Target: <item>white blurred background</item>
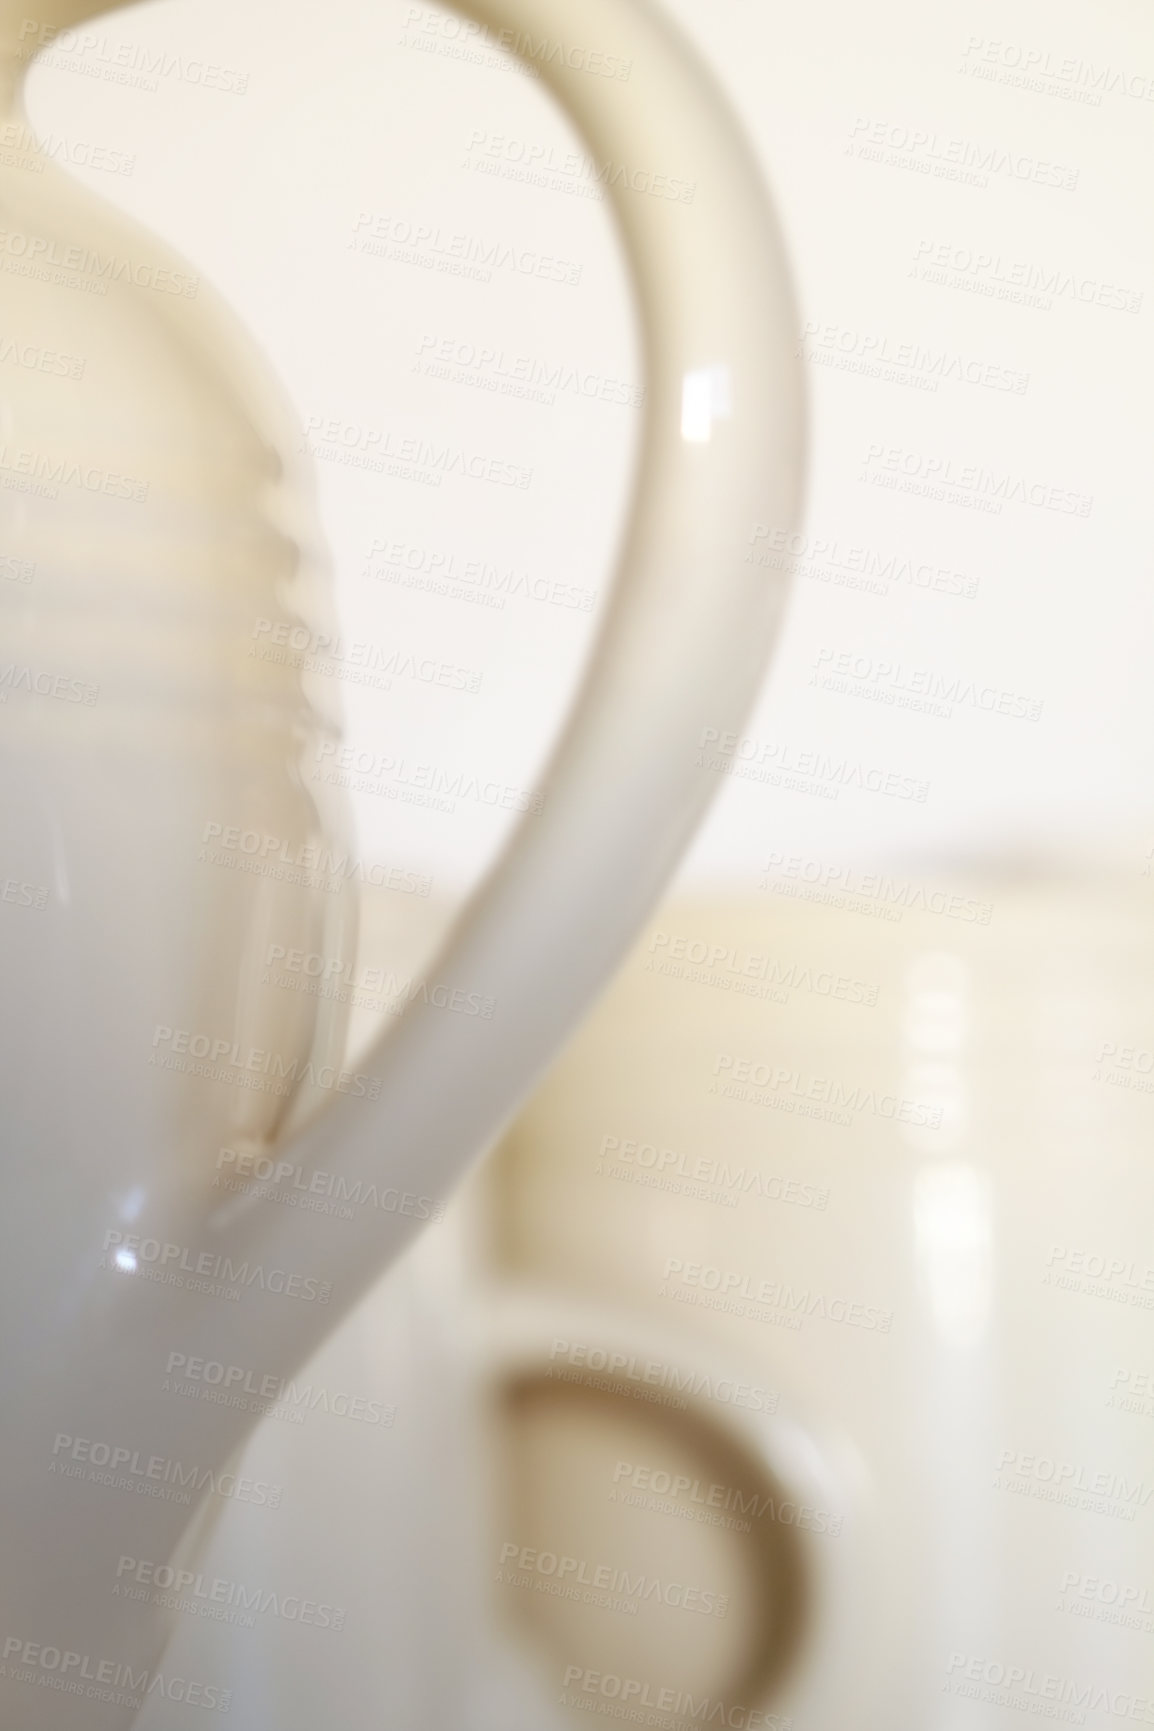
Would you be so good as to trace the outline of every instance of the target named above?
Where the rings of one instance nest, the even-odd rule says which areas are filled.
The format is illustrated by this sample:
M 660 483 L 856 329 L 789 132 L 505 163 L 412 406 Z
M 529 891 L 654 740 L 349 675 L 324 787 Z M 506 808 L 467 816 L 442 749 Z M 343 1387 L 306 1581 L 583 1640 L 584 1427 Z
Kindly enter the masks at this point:
M 686 867 L 687 881 L 748 882 L 774 848 L 844 858 L 1141 845 L 1154 772 L 1151 549 L 1142 516 L 1150 471 L 1151 229 L 1143 210 L 1154 164 L 1154 35 L 1139 4 L 884 5 L 867 13 L 840 0 L 799 7 L 662 0 L 708 61 L 744 120 L 782 213 L 812 359 L 813 434 L 808 537 L 784 638 L 749 732 L 779 770 L 826 760 L 824 796 L 731 775 Z M 29 110 L 40 132 L 69 141 L 80 178 L 174 243 L 228 297 L 279 373 L 311 435 L 348 656 L 396 648 L 467 670 L 472 692 L 398 676 L 389 692 L 343 680 L 350 742 L 404 759 L 399 785 L 422 763 L 523 789 L 567 704 L 595 620 L 572 601 L 604 592 L 627 495 L 642 377 L 622 270 L 599 189 L 574 164 L 575 139 L 542 88 L 450 14 L 395 0 L 163 1 L 114 13 L 43 57 L 29 80 Z M 434 873 L 438 893 L 457 894 L 491 855 L 512 814 L 466 796 L 449 812 L 364 792 L 356 811 L 364 857 Z M 526 489 L 447 472 L 437 485 L 349 465 L 347 454 L 397 452 L 416 438 L 533 472 Z M 455 235 L 580 266 L 576 284 L 498 266 L 485 282 L 439 270 Z M 948 720 L 895 702 L 926 678 L 1007 697 L 1001 715 L 964 696 Z M 927 786 L 922 800 L 867 791 L 869 770 Z M 128 156 L 129 174 L 82 166 L 88 142 Z M 855 696 L 814 680 L 852 666 L 869 669 Z M 408 225 L 433 232 L 416 264 L 402 252 Z M 449 564 L 460 579 L 448 595 L 418 585 Z M 501 389 L 527 380 L 546 402 Z M 925 496 L 948 470 L 952 497 Z
M 756 539 L 752 556 L 797 563 L 786 631 L 734 764 L 660 919 L 680 939 L 782 956 L 875 982 L 877 1014 L 796 994 L 788 1007 L 652 973 L 640 952 L 477 1185 L 336 1336 L 313 1374 L 395 1399 L 398 1425 L 386 1438 L 338 1421 L 260 1427 L 252 1460 L 302 1494 L 276 1529 L 231 1514 L 214 1543 L 214 1568 L 234 1579 L 294 1584 L 351 1609 L 340 1644 L 281 1623 L 239 1632 L 184 1618 L 175 1652 L 189 1674 L 234 1678 L 245 1731 L 335 1722 L 539 1731 L 562 1674 L 497 1659 L 482 1583 L 513 1520 L 496 1480 L 542 1475 L 537 1521 L 548 1539 L 570 1502 L 614 1557 L 627 1541 L 605 1513 L 599 1443 L 494 1444 L 485 1409 L 487 1319 L 511 1293 L 540 1330 L 601 1338 L 581 1306 L 602 1303 L 622 1337 L 711 1356 L 775 1392 L 847 1519 L 807 1676 L 847 1690 L 842 1704 L 802 1690 L 798 1730 L 999 1731 L 1022 1720 L 994 1698 L 949 1695 L 952 1662 L 1049 1666 L 1149 1693 L 1149 1640 L 1053 1614 L 1060 1578 L 1148 1581 L 1145 1531 L 990 1491 L 993 1461 L 1030 1448 L 1140 1477 L 1149 1452 L 1143 1421 L 1104 1412 L 1108 1374 L 1148 1363 L 1141 1312 L 1038 1289 L 1048 1239 L 1141 1260 L 1149 1208 L 1149 1101 L 1090 1078 L 1102 1041 L 1149 1043 L 1150 924 L 1141 864 L 1154 838 L 1154 558 L 1149 530 L 1154 269 L 1154 26 L 1137 0 L 771 5 L 749 0 L 659 0 L 710 63 L 761 156 L 796 272 L 813 407 L 808 519 L 796 548 Z M 334 568 L 349 744 L 396 760 L 383 788 L 352 795 L 364 861 L 432 877 L 430 899 L 384 891 L 370 915 L 401 971 L 495 853 L 567 707 L 610 575 L 634 458 L 641 372 L 627 289 L 604 205 L 543 88 L 447 12 L 391 0 L 162 0 L 99 20 L 32 70 L 28 110 L 89 186 L 171 241 L 228 299 L 273 364 L 307 431 Z M 925 911 L 898 925 L 755 895 L 770 859 L 926 864 L 936 885 L 975 867 L 989 929 Z M 895 1311 L 886 1339 L 819 1323 L 795 1335 L 658 1296 L 669 1251 L 731 1269 L 817 1282 Z M 946 1101 L 948 1132 L 936 1141 L 860 1114 L 851 1130 L 719 1097 L 710 1075 L 719 1053 Z M 604 1179 L 596 1154 L 606 1133 L 828 1189 L 829 1208 L 719 1206 Z M 1092 854 L 1121 869 L 1125 894 L 1071 901 L 1015 886 L 1005 866 L 1060 863 Z M 656 1646 L 659 1679 L 715 1658 L 673 1615 Z M 437 470 L 427 446 L 531 475 L 526 487 Z M 358 682 L 356 668 L 397 649 L 414 660 L 386 689 Z M 597 1634 L 618 1669 L 642 1663 L 625 1617 Z M 438 808 L 410 797 L 430 775 L 475 785 Z M 493 249 L 521 261 L 466 275 L 440 266 Z M 739 1573 L 740 1557 L 705 1548 L 694 1567 Z M 643 1559 L 677 1543 L 637 1528 Z M 426 447 L 422 477 L 399 473 L 416 443 Z M 583 1649 L 577 1624 L 553 1632 L 567 1653 Z

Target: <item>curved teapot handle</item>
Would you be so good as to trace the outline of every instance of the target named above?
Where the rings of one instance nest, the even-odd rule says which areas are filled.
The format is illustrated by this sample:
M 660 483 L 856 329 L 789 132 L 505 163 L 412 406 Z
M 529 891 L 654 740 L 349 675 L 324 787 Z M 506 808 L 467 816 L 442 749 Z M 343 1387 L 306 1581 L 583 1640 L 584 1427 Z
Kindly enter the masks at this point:
M 438 977 L 475 982 L 495 1001 L 491 1020 L 447 1014 L 426 1003 L 411 1003 L 361 1063 L 381 1079 L 377 1100 L 339 1097 L 291 1138 L 293 1164 L 433 1197 L 444 1196 L 472 1158 L 497 1135 L 622 958 L 665 886 L 714 792 L 710 747 L 741 726 L 766 667 L 783 606 L 786 579 L 747 559 L 755 525 L 789 528 L 797 519 L 802 483 L 804 416 L 794 302 L 781 239 L 749 148 L 708 72 L 651 0 L 459 0 L 455 9 L 494 28 L 500 40 L 534 61 L 600 166 L 631 272 L 644 346 L 647 398 L 635 489 L 614 587 L 583 685 L 541 782 L 542 808 L 523 818 L 505 853 L 461 916 L 436 964 Z M 411 1236 L 419 1220 L 372 1209 L 339 1231 L 340 1298 L 350 1303 Z M 315 1264 L 321 1221 L 299 1210 L 242 1208 L 215 1223 L 223 1237 Z M 547 51 L 578 38 L 631 65 L 628 80 L 593 77 Z M 661 165 L 695 188 L 691 202 L 671 201 L 631 187 L 641 164 Z

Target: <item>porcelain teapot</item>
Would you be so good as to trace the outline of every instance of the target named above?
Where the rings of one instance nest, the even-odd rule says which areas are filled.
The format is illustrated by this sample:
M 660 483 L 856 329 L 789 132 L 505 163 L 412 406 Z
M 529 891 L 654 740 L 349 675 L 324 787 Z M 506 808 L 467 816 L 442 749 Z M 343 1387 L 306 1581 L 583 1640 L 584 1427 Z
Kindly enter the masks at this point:
M 113 1731 L 156 1692 L 219 1710 L 227 1695 L 164 1675 L 165 1614 L 117 1591 L 117 1561 L 126 1554 L 176 1568 L 223 1507 L 276 1496 L 230 1466 L 267 1402 L 444 1200 L 459 1173 L 490 1143 L 615 966 L 666 882 L 712 791 L 697 762 L 703 740 L 739 726 L 763 672 L 783 604 L 783 580 L 744 560 L 751 523 L 792 524 L 800 490 L 803 418 L 791 293 L 776 226 L 740 132 L 692 54 L 645 0 L 481 0 L 461 7 L 518 52 L 581 32 L 633 63 L 629 82 L 588 79 L 554 55 L 540 60 L 547 83 L 597 159 L 677 161 L 698 185 L 694 202 L 671 205 L 631 190 L 627 173 L 605 177 L 643 324 L 647 395 L 637 480 L 614 587 L 572 716 L 508 849 L 456 926 L 435 970 L 449 990 L 481 984 L 492 1014 L 469 1017 L 414 999 L 355 1071 L 345 1068 L 343 1013 L 333 997 L 278 988 L 268 957 L 300 950 L 338 971 L 354 952 L 357 890 L 340 772 L 339 713 L 300 659 L 252 654 L 254 617 L 273 635 L 327 629 L 323 554 L 293 420 L 243 334 L 191 265 L 81 189 L 31 145 L 1 168 L 3 332 L 41 360 L 9 371 L 2 415 L 4 615 L 0 724 L 4 739 L 4 1255 L 0 1264 L 4 1565 L 0 1582 L 0 1692 L 6 1724 Z M 87 23 L 101 7 L 48 0 L 34 22 L 5 0 L 0 19 L 10 118 L 20 124 L 19 82 L 35 52 Z M 256 1368 L 257 1394 L 213 1404 L 170 1401 L 160 1390 L 172 1353 Z M 263 1208 L 237 1176 L 267 1169 L 288 1177 L 309 1206 Z M 323 1210 L 338 1185 L 358 1206 Z

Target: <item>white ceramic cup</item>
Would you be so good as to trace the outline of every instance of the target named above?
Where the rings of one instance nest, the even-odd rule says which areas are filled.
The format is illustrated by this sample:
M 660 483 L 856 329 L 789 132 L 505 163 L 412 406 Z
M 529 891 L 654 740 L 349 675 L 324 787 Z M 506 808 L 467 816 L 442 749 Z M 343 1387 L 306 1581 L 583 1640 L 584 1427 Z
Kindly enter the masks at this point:
M 470 1266 L 468 1242 L 485 1204 L 476 1192 L 364 1301 L 297 1378 L 291 1397 L 251 1440 L 242 1469 L 255 1479 L 285 1485 L 284 1505 L 272 1516 L 232 1508 L 189 1567 L 165 1663 L 178 1675 L 228 1677 L 234 1713 L 255 1731 L 306 1731 L 325 1712 L 351 1723 L 396 1719 L 480 1731 L 570 1731 L 620 1704 L 689 1725 L 704 1703 L 749 1726 L 838 1725 L 859 1693 L 877 1638 L 880 1535 L 835 1431 L 800 1388 L 755 1360 L 708 1347 L 632 1307 L 585 1302 L 540 1286 L 492 1281 Z M 391 1402 L 387 1427 L 305 1408 L 319 1389 L 330 1399 Z M 658 1468 L 639 1495 L 622 1459 Z M 236 1611 L 242 1592 L 249 1605 L 275 1593 L 278 1608 L 246 1617 Z M 169 1722 L 159 1702 L 142 1718 L 142 1731 L 159 1731 Z M 542 1471 L 556 1493 L 533 1514 Z M 670 1498 L 661 1469 L 686 1472 Z M 303 1627 L 296 1605 L 322 1606 Z M 572 1504 L 568 1538 L 557 1519 Z M 213 1617 L 214 1582 L 224 1615 Z

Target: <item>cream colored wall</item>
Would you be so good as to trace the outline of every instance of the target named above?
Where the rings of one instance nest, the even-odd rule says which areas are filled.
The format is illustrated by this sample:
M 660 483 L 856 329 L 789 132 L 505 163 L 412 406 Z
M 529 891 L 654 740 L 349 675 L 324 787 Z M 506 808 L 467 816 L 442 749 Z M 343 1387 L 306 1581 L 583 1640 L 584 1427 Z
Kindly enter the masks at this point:
M 747 0 L 665 0 L 739 109 L 781 206 L 812 363 L 813 443 L 808 541 L 777 663 L 748 731 L 762 768 L 789 777 L 810 757 L 834 758 L 891 785 L 929 787 L 924 800 L 846 783 L 834 799 L 763 779 L 728 778 L 689 868 L 696 879 L 754 881 L 772 850 L 842 858 L 1085 845 L 1085 821 L 1140 853 L 1146 845 L 1144 793 L 1154 779 L 1145 643 L 1150 620 L 1142 506 L 1151 453 L 1144 381 L 1152 359 L 1148 303 L 1152 238 L 1139 212 L 1149 173 L 1154 53 L 1144 12 L 1125 4 L 1010 4 L 764 7 Z M 451 813 L 405 802 L 418 763 L 518 790 L 530 782 L 588 643 L 592 614 L 520 594 L 501 610 L 477 604 L 475 580 L 446 595 L 403 585 L 370 548 L 401 542 L 405 557 L 487 567 L 550 591 L 601 593 L 622 517 L 643 379 L 623 276 L 596 186 L 573 161 L 574 140 L 543 92 L 450 18 L 414 1 L 169 1 L 126 9 L 93 26 L 94 45 L 45 59 L 31 77 L 30 112 L 91 186 L 173 241 L 230 297 L 277 367 L 310 434 L 348 644 L 429 656 L 481 678 L 475 693 L 395 677 L 390 690 L 339 678 L 353 745 L 406 760 L 390 796 L 360 793 L 357 816 L 367 857 L 432 872 L 450 896 L 478 871 L 512 821 L 511 811 L 463 797 Z M 438 486 L 340 462 L 342 436 L 372 452 L 432 438 L 534 473 L 525 489 L 448 474 Z M 502 266 L 488 283 L 427 266 L 492 244 L 581 267 L 576 284 Z M 417 264 L 360 248 L 378 218 L 438 231 Z M 949 720 L 902 704 L 933 679 L 991 692 L 989 714 L 962 697 Z M 606 398 L 562 384 L 552 406 L 496 389 L 564 369 Z M 442 346 L 494 356 L 448 378 L 425 371 Z M 840 655 L 872 664 L 856 694 L 832 688 Z M 1051 506 L 959 487 L 976 470 Z M 878 593 L 838 581 L 892 563 Z M 931 496 L 947 472 L 958 502 Z M 1041 703 L 1040 720 L 1015 719 L 1013 708 Z M 634 165 L 676 179 L 675 162 Z

